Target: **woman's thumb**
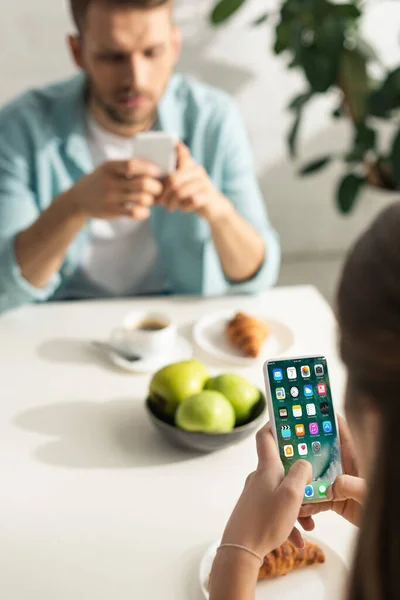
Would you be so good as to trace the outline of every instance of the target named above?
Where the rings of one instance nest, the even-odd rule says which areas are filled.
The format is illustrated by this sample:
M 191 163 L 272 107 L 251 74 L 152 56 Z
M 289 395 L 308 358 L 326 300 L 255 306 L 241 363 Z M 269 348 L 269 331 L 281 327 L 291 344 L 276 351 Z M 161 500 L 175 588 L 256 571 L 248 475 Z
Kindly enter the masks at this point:
M 352 499 L 361 504 L 363 502 L 366 490 L 365 480 L 361 478 L 348 475 L 343 475 L 338 477 L 332 485 L 328 489 L 326 495 L 327 499 L 336 501 Z

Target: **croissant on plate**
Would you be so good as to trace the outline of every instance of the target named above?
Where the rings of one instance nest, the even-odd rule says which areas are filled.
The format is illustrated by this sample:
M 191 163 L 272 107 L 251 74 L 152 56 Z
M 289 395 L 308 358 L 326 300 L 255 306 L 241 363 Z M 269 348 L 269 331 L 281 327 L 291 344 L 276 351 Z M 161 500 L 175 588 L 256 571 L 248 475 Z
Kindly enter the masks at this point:
M 269 329 L 265 322 L 243 313 L 238 312 L 233 319 L 228 322 L 226 329 L 226 336 L 229 342 L 241 350 L 244 356 L 255 358 L 259 356 L 263 345 L 269 334 Z
M 260 570 L 258 580 L 265 580 L 283 576 L 292 571 L 301 568 L 325 562 L 325 556 L 323 550 L 318 546 L 309 542 L 305 542 L 306 546 L 302 549 L 296 548 L 287 540 L 283 545 L 269 553 L 264 559 L 264 563 Z

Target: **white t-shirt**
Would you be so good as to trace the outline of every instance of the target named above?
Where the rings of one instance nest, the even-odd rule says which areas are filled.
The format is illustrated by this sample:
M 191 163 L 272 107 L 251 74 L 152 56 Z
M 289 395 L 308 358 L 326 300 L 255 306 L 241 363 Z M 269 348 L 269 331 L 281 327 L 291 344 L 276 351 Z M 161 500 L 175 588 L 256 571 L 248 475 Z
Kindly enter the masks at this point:
M 162 280 L 160 275 L 157 271 L 157 247 L 148 221 L 136 221 L 124 217 L 114 220 L 105 220 L 95 219 L 91 221 L 89 242 L 85 248 L 81 265 L 77 278 L 93 285 L 93 296 L 103 295 L 108 296 L 126 296 L 158 292 L 162 290 Z M 94 169 L 107 160 L 127 160 L 133 157 L 133 140 L 115 135 L 102 128 L 93 118 L 89 117 L 87 124 L 88 142 Z

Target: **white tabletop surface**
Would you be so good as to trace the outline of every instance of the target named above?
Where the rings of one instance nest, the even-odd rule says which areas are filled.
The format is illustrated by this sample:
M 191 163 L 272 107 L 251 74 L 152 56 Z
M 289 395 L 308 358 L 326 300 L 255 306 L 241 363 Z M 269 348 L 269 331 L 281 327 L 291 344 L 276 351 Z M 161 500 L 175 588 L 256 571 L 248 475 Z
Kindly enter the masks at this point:
M 130 310 L 147 309 L 167 312 L 178 321 L 188 336 L 194 320 L 213 311 L 228 308 L 262 312 L 285 323 L 294 331 L 295 341 L 287 355 L 326 354 L 330 365 L 331 382 L 339 411 L 342 405 L 344 374 L 337 357 L 334 320 L 329 307 L 315 289 L 308 287 L 275 289 L 259 297 L 203 299 L 185 297 L 55 304 L 27 307 L 0 317 L 0 597 L 6 600 L 189 600 L 201 600 L 197 566 L 208 544 L 219 537 L 247 476 L 255 466 L 256 456 L 253 438 L 213 455 L 199 456 L 170 447 L 150 425 L 143 406 L 150 376 L 128 374 L 108 364 L 87 347 L 88 340 L 106 338 Z M 348 561 L 354 530 L 335 515 L 320 515 L 315 534 L 330 545 Z M 250 369 L 234 368 L 262 388 L 263 384 L 261 365 Z M 195 350 L 195 355 L 207 362 L 213 374 L 225 368 Z

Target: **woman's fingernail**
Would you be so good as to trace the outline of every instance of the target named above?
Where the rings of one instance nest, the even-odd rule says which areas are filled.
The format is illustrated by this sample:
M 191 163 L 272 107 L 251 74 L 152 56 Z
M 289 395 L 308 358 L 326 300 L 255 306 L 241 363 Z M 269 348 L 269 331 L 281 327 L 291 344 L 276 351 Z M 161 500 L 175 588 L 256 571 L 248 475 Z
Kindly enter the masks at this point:
M 333 500 L 333 490 L 331 485 L 326 491 L 326 498 L 329 500 Z

